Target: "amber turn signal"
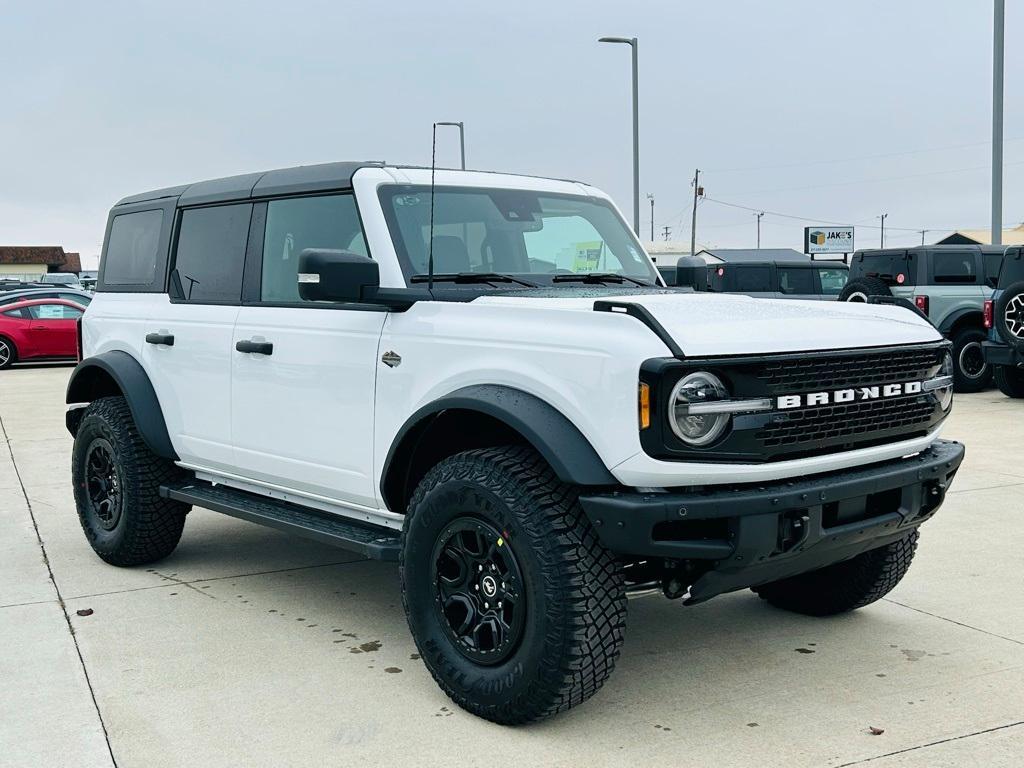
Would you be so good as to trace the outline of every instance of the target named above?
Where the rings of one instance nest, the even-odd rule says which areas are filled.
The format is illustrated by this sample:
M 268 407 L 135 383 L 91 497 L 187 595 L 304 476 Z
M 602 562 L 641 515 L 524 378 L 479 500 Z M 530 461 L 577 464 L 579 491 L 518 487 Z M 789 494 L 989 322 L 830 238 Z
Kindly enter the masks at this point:
M 650 388 L 648 384 L 644 383 L 640 383 L 638 391 L 638 402 L 639 424 L 641 430 L 646 429 L 650 426 Z

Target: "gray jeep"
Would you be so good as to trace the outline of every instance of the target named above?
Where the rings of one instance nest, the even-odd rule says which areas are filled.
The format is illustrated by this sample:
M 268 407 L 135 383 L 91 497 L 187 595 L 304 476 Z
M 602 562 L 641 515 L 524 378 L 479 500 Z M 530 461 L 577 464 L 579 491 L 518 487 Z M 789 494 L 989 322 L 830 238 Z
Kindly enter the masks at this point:
M 955 392 L 977 392 L 986 389 L 992 381 L 992 366 L 987 363 L 982 345 L 987 337 L 984 318 L 984 303 L 992 298 L 1004 253 L 1004 247 L 973 245 L 934 245 L 903 248 L 860 250 L 853 255 L 850 265 L 850 278 L 840 295 L 841 301 L 868 302 L 877 296 L 893 296 L 911 301 L 953 345 L 954 365 Z
M 1007 397 L 1024 398 L 1024 246 L 1006 248 L 994 296 L 985 304 L 985 323 L 990 332 L 989 339 L 984 344 L 986 362 L 993 368 L 996 385 Z

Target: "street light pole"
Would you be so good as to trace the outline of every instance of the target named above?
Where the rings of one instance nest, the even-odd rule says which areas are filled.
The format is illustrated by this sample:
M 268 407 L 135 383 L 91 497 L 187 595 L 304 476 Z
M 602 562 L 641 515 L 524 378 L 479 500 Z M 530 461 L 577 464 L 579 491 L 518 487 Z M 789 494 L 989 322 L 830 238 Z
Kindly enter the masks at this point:
M 639 135 L 638 82 L 638 43 L 637 38 L 610 37 L 601 37 L 598 42 L 627 44 L 631 46 L 632 60 L 632 95 L 633 141 L 633 227 L 635 233 L 639 238 L 640 204 L 639 179 Z
M 653 243 L 654 239 L 654 211 L 655 199 L 653 194 L 649 193 L 646 195 L 650 202 L 651 214 L 650 230 L 651 238 L 650 238 Z
M 885 213 L 879 216 L 881 222 L 880 237 L 880 247 L 884 249 L 885 220 L 889 214 Z
M 459 128 L 460 138 L 460 145 L 461 167 L 462 171 L 466 169 L 465 145 L 464 136 L 464 123 L 461 121 L 442 121 L 436 123 L 436 125 L 443 126 L 454 126 Z
M 754 214 L 757 220 L 757 248 L 760 249 L 761 245 L 761 218 L 766 214 L 763 212 L 758 212 Z
M 993 72 L 992 142 L 991 244 L 1002 245 L 1002 186 L 1003 164 L 1003 89 L 1005 0 L 994 0 Z

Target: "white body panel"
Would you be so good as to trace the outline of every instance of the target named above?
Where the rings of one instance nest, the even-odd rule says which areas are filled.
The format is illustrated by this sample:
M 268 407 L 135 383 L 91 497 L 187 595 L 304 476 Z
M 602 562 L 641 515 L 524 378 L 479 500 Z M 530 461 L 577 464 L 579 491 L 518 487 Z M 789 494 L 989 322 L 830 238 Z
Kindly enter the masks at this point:
M 86 313 L 83 327 L 86 356 L 121 348 L 141 361 L 157 391 L 172 443 L 183 464 L 208 479 L 394 526 L 399 518 L 385 509 L 379 486 L 386 457 L 403 425 L 418 409 L 463 387 L 481 384 L 501 385 L 525 391 L 549 403 L 579 429 L 614 476 L 625 486 L 658 487 L 764 481 L 837 470 L 915 453 L 937 439 L 938 430 L 925 437 L 867 449 L 760 465 L 665 462 L 647 456 L 641 448 L 637 422 L 637 376 L 644 360 L 672 355 L 665 343 L 640 320 L 622 314 L 593 311 L 594 299 L 488 295 L 469 302 L 423 301 L 402 312 L 389 313 L 308 307 L 233 307 L 170 303 L 166 295 L 99 292 Z M 779 301 L 721 294 L 651 293 L 619 297 L 647 308 L 689 358 L 890 346 L 939 341 L 938 331 L 912 313 L 899 307 L 831 302 Z M 406 287 L 376 191 L 382 183 L 430 183 L 430 170 L 361 168 L 352 179 L 369 251 L 379 264 L 382 287 Z M 579 183 L 485 173 L 438 170 L 436 184 L 495 186 L 606 197 L 599 191 Z M 235 341 L 260 338 L 275 344 L 272 357 L 235 352 Z M 146 332 L 174 333 L 174 347 L 159 347 L 143 342 Z M 380 361 L 384 351 L 400 354 L 402 364 L 390 368 Z

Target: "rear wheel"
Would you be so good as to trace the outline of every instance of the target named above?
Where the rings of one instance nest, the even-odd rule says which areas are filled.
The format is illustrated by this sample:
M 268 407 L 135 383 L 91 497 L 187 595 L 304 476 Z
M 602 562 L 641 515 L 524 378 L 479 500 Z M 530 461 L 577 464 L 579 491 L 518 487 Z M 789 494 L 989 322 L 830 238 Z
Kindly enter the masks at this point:
M 13 343 L 4 337 L 0 337 L 0 370 L 10 367 L 17 359 L 17 353 Z
M 996 366 L 994 372 L 994 377 L 996 385 L 1001 392 L 1007 396 L 1013 398 L 1024 398 L 1024 370 L 1010 366 Z
M 953 335 L 954 391 L 962 393 L 979 392 L 989 387 L 992 379 L 992 369 L 985 360 L 982 343 L 987 339 L 985 331 L 978 328 L 966 328 Z
M 469 451 L 445 459 L 425 476 L 411 499 L 403 533 L 400 570 L 403 602 L 416 646 L 436 682 L 459 707 L 496 723 L 515 724 L 538 720 L 577 705 L 595 693 L 611 673 L 623 642 L 626 608 L 623 576 L 618 562 L 603 548 L 579 505 L 575 489 L 560 482 L 541 457 L 529 448 L 512 446 Z
M 847 612 L 867 605 L 880 599 L 897 585 L 909 568 L 915 552 L 919 535 L 915 529 L 901 539 L 880 548 L 868 551 L 848 560 L 790 578 L 754 587 L 753 591 L 776 607 L 807 615 L 824 616 Z
M 861 277 L 850 281 L 844 287 L 839 297 L 840 301 L 867 303 L 872 296 L 892 296 L 891 288 L 883 280 L 873 277 Z
M 72 473 L 75 500 L 81 525 L 92 548 L 106 562 L 120 567 L 151 563 L 166 557 L 176 548 L 190 506 L 160 497 L 159 490 L 161 485 L 179 478 L 185 473 L 172 462 L 154 455 L 148 448 L 136 429 L 129 407 L 123 397 L 105 397 L 92 402 L 87 408 L 76 433 L 72 457 Z

